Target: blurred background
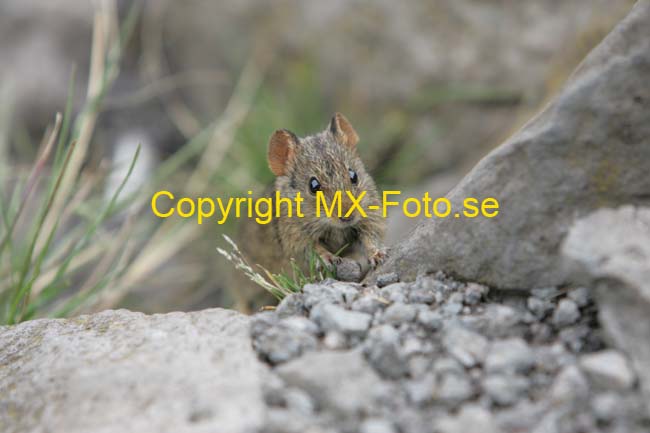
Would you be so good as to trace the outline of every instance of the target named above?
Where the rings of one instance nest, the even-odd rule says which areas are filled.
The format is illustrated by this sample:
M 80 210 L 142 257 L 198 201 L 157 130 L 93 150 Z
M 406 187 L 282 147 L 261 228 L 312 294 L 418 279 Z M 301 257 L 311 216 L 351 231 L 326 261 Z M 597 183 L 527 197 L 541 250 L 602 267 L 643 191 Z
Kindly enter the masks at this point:
M 162 188 L 187 196 L 226 196 L 261 189 L 273 180 L 266 162 L 266 143 L 273 130 L 286 127 L 301 136 L 323 129 L 335 110 L 346 114 L 361 137 L 359 152 L 380 187 L 442 196 L 483 156 L 537 112 L 583 58 L 629 10 L 634 0 L 452 0 L 372 1 L 154 0 L 148 1 L 0 0 L 0 322 L 9 323 L 41 316 L 60 316 L 121 306 L 150 313 L 231 305 L 232 297 L 227 288 L 232 266 L 216 253 L 224 235 L 237 232 L 234 223 L 219 227 L 214 220 L 199 226 L 193 220 L 157 219 L 148 208 L 152 193 Z M 388 243 L 395 243 L 411 229 L 415 221 L 394 216 L 389 223 Z

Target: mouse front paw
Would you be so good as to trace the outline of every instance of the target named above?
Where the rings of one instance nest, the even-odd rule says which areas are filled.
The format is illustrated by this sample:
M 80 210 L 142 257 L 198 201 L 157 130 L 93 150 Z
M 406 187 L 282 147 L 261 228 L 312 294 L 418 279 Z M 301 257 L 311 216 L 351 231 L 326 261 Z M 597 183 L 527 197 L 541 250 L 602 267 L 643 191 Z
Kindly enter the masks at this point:
M 377 267 L 382 263 L 384 262 L 387 257 L 388 254 L 386 249 L 384 248 L 378 248 L 372 252 L 368 260 L 370 265 L 373 269 Z
M 330 267 L 334 267 L 342 262 L 342 258 L 326 251 L 325 253 L 319 253 L 320 261 L 319 259 L 317 263 L 317 268 L 319 269 L 323 266 Z

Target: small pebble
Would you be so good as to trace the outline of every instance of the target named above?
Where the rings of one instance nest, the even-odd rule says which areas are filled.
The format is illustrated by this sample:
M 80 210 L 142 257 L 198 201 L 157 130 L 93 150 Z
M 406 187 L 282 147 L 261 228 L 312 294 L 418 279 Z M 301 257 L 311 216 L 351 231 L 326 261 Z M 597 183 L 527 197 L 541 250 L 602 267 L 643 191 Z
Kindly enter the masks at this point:
M 377 278 L 376 283 L 377 287 L 381 288 L 397 282 L 399 281 L 399 277 L 397 273 L 395 272 L 390 272 L 392 273 L 387 273 L 379 275 Z
M 413 306 L 409 304 L 399 303 L 394 303 L 387 308 L 384 312 L 382 318 L 383 323 L 394 324 L 399 324 L 413 321 L 415 318 L 417 313 L 417 309 Z
M 443 339 L 443 344 L 448 353 L 450 354 L 466 367 L 472 367 L 478 364 L 482 364 L 489 348 L 489 344 L 486 338 L 479 334 L 456 324 L 451 323 L 445 327 Z
M 357 311 L 365 313 L 372 315 L 379 311 L 388 305 L 380 299 L 377 295 L 367 294 L 362 296 L 357 299 L 352 303 L 351 308 L 353 311 Z
M 409 285 L 405 283 L 394 283 L 384 287 L 380 291 L 380 296 L 385 299 L 393 303 L 406 303 Z
M 596 418 L 600 421 L 609 422 L 616 418 L 620 417 L 625 414 L 623 409 L 620 395 L 613 392 L 608 392 L 606 393 L 599 394 L 592 398 L 591 405 L 592 410 Z
M 363 421 L 360 428 L 360 433 L 396 433 L 396 431 L 392 424 L 388 421 L 384 419 L 378 418 L 371 418 Z
M 431 375 L 427 375 L 416 380 L 410 380 L 406 382 L 405 387 L 407 395 L 410 401 L 416 405 L 421 406 L 432 401 L 434 396 L 435 378 Z
M 570 290 L 568 293 L 568 297 L 574 301 L 578 306 L 578 307 L 582 308 L 588 305 L 591 301 L 591 292 L 589 288 L 584 287 L 581 287 Z
M 631 388 L 635 382 L 635 375 L 630 366 L 626 358 L 620 352 L 611 349 L 584 355 L 580 358 L 579 363 L 582 369 L 596 386 L 607 389 L 624 390 Z
M 565 298 L 560 301 L 558 305 L 553 314 L 552 321 L 553 325 L 559 328 L 567 326 L 577 322 L 580 317 L 580 312 L 577 305 L 573 300 Z
M 549 313 L 553 311 L 554 307 L 552 302 L 535 297 L 529 297 L 527 301 L 527 307 L 538 319 L 542 319 L 548 315 Z
M 464 306 L 460 303 L 446 303 L 442 309 L 445 314 L 450 315 L 457 315 L 462 311 L 463 307 Z
M 475 283 L 468 283 L 466 289 L 465 287 L 464 300 L 465 304 L 470 305 L 475 305 L 479 303 L 487 294 L 489 290 L 487 286 Z
M 530 385 L 529 381 L 525 377 L 517 375 L 507 375 L 495 374 L 487 376 L 483 383 L 483 387 L 488 395 L 493 401 L 495 404 L 503 406 L 510 405 L 518 401 L 528 389 Z
M 487 372 L 503 372 L 524 373 L 531 369 L 535 362 L 534 353 L 524 340 L 520 338 L 510 338 L 498 341 L 492 343 L 485 362 L 485 368 Z
M 459 374 L 449 373 L 442 376 L 436 388 L 435 394 L 435 398 L 448 405 L 455 406 L 472 397 L 474 392 L 471 382 L 468 376 L 464 374 Z
M 417 320 L 422 326 L 431 331 L 437 331 L 441 329 L 443 324 L 443 320 L 442 316 L 439 312 L 431 310 L 426 310 L 418 312 Z
M 559 406 L 580 404 L 588 398 L 589 392 L 589 385 L 584 375 L 576 365 L 570 365 L 563 368 L 556 377 L 549 392 L 550 400 Z
M 311 319 L 318 323 L 325 332 L 332 331 L 336 331 L 345 334 L 359 336 L 365 334 L 369 327 L 372 319 L 371 315 L 365 313 L 347 310 L 336 305 L 328 304 L 319 305 L 312 310 L 310 315 Z

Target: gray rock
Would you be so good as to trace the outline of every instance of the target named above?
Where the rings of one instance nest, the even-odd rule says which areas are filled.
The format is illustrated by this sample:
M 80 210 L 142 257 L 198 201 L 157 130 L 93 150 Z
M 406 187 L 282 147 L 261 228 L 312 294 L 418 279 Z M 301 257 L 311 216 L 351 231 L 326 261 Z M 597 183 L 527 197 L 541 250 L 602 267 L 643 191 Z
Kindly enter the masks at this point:
M 388 300 L 394 303 L 404 303 L 407 301 L 409 288 L 410 286 L 406 283 L 394 283 L 384 287 L 380 290 L 380 294 L 383 298 Z
M 336 331 L 330 331 L 325 334 L 323 341 L 323 345 L 327 348 L 331 350 L 338 350 L 342 349 L 347 348 L 348 344 L 347 338 L 343 333 Z
M 571 289 L 568 293 L 568 297 L 574 301 L 578 306 L 578 307 L 582 308 L 586 306 L 591 302 L 592 298 L 590 289 L 585 287 L 578 287 L 580 288 Z
M 448 303 L 443 306 L 441 310 L 445 314 L 449 316 L 455 316 L 459 314 L 463 310 L 463 306 L 462 303 L 457 303 L 453 302 L 455 303 Z
M 338 306 L 330 304 L 321 304 L 312 309 L 310 316 L 316 323 L 318 323 L 325 332 L 332 331 L 340 332 L 344 334 L 356 336 L 361 336 L 365 334 L 369 327 L 372 319 L 371 315 L 365 313 L 347 310 Z
M 356 416 L 371 409 L 373 405 L 372 394 L 371 390 L 381 382 L 379 378 L 365 360 L 360 351 L 356 350 L 340 351 L 311 352 L 299 358 L 282 365 L 276 369 L 280 377 L 290 386 L 296 387 L 306 391 L 319 407 L 331 410 L 343 416 Z
M 363 422 L 360 427 L 360 433 L 395 433 L 396 431 L 392 423 L 384 419 L 378 418 L 371 418 L 364 421 Z
M 602 387 L 607 389 L 624 390 L 631 388 L 635 381 L 635 374 L 631 369 L 627 360 L 621 353 L 614 350 L 604 350 L 604 351 L 583 355 L 579 361 L 580 366 L 596 386 Z
M 474 283 L 468 283 L 464 295 L 464 302 L 468 305 L 475 305 L 479 303 L 481 299 L 487 295 L 489 291 L 488 287 L 480 284 Z
M 555 379 L 550 391 L 550 398 L 551 402 L 559 406 L 583 404 L 587 400 L 589 393 L 589 385 L 584 375 L 576 365 L 568 365 L 562 369 Z
M 455 292 L 450 295 L 447 301 L 449 303 L 453 303 L 462 304 L 464 300 L 464 294 L 460 292 Z
M 534 353 L 522 338 L 511 338 L 494 342 L 490 347 L 485 363 L 485 368 L 487 372 L 516 373 L 522 373 L 526 372 L 532 368 L 535 362 Z
M 300 417 L 296 412 L 286 409 L 273 408 L 268 411 L 268 415 L 263 430 L 266 433 L 301 433 L 307 431 L 310 427 L 313 428 L 313 424 L 312 417 Z M 313 429 L 320 433 L 325 431 L 317 427 Z
M 483 380 L 483 387 L 485 391 L 495 404 L 505 406 L 513 404 L 519 400 L 528 390 L 530 383 L 525 377 L 518 375 L 490 374 Z
M 530 329 L 532 336 L 532 343 L 548 343 L 552 341 L 553 337 L 553 331 L 552 327 L 545 323 L 531 323 Z
M 287 296 L 279 303 L 275 310 L 279 317 L 287 317 L 297 315 L 301 315 L 305 313 L 305 309 L 302 295 L 295 293 Z
M 380 310 L 387 306 L 387 302 L 377 296 L 379 295 L 369 294 L 365 294 L 360 297 L 353 302 L 351 306 L 352 310 L 361 312 L 373 315 Z
M 432 401 L 434 396 L 434 391 L 436 383 L 435 378 L 431 373 L 415 380 L 410 380 L 405 383 L 406 392 L 409 400 L 417 406 L 421 406 Z
M 341 258 L 341 262 L 336 265 L 336 279 L 341 281 L 352 282 L 359 282 L 363 278 L 364 274 L 362 271 L 361 265 L 356 261 L 352 259 L 346 258 Z
M 624 413 L 624 408 L 622 404 L 620 395 L 612 392 L 598 394 L 591 399 L 591 408 L 596 418 L 601 421 L 610 422 L 614 419 L 623 415 Z
M 278 323 L 278 326 L 285 328 L 291 331 L 300 332 L 316 335 L 319 331 L 318 326 L 313 322 L 305 317 L 301 316 L 290 316 L 280 320 Z
M 409 358 L 414 355 L 419 355 L 430 351 L 430 341 L 421 339 L 412 334 L 405 336 L 402 346 L 402 350 L 405 356 Z
M 474 395 L 475 391 L 469 378 L 466 374 L 447 373 L 440 376 L 437 385 L 435 389 L 434 398 L 444 404 L 452 406 L 456 406 L 469 399 Z
M 364 349 L 369 361 L 377 370 L 381 374 L 390 378 L 399 378 L 406 374 L 408 370 L 408 366 L 400 347 L 400 339 L 398 331 L 392 325 L 383 325 L 371 329 L 365 344 Z
M 442 328 L 443 324 L 443 320 L 442 316 L 438 311 L 428 310 L 423 310 L 418 313 L 417 318 L 418 323 L 419 323 L 426 328 L 431 331 L 437 331 Z
M 559 303 L 553 314 L 552 321 L 553 325 L 559 328 L 567 326 L 577 322 L 580 317 L 580 312 L 577 305 L 573 300 L 569 299 L 562 299 Z
M 295 388 L 289 388 L 285 393 L 285 403 L 287 408 L 294 412 L 298 413 L 305 416 L 309 416 L 313 414 L 315 410 L 315 406 L 313 401 L 307 393 L 299 389 Z
M 391 273 L 387 273 L 379 275 L 376 282 L 377 287 L 381 288 L 397 282 L 399 281 L 399 275 L 395 272 L 389 272 Z
M 357 287 L 351 283 L 347 283 L 327 280 L 316 284 L 308 284 L 303 287 L 303 298 L 305 307 L 309 309 L 320 303 L 341 304 L 351 303 L 357 298 L 359 293 Z
M 434 362 L 433 369 L 434 372 L 439 375 L 443 375 L 447 373 L 452 373 L 456 374 L 461 375 L 465 374 L 465 369 L 461 363 L 455 359 L 450 357 L 443 356 L 439 358 Z
M 280 326 L 271 326 L 254 339 L 254 346 L 258 353 L 271 364 L 276 364 L 284 362 L 299 356 L 308 351 L 316 349 L 318 345 L 318 341 L 314 334 L 310 332 L 300 331 L 286 327 Z
M 430 370 L 432 362 L 429 356 L 422 355 L 420 356 L 417 355 L 410 358 L 408 362 L 408 369 L 410 377 L 417 379 L 423 376 Z
M 415 318 L 417 314 L 417 309 L 413 305 L 400 303 L 395 303 L 386 308 L 381 318 L 383 323 L 392 324 L 398 324 L 412 322 Z
M 511 306 L 490 303 L 486 307 L 484 316 L 487 321 L 484 328 L 481 330 L 491 337 L 495 337 L 502 338 L 508 336 L 521 334 L 519 325 L 522 323 L 522 314 Z
M 491 413 L 485 409 L 478 405 L 472 404 L 467 404 L 460 409 L 458 415 L 453 417 L 445 417 L 435 422 L 436 431 L 442 433 L 464 433 L 473 432 L 478 430 L 482 433 L 497 433 L 500 431 Z
M 528 432 L 533 430 L 533 426 L 537 424 L 548 411 L 548 407 L 543 403 L 532 402 L 527 399 L 523 399 L 512 406 L 502 408 L 494 413 L 495 420 L 499 428 L 498 432 Z
M 585 351 L 586 349 L 587 340 L 594 331 L 587 325 L 575 325 L 562 329 L 559 333 L 560 340 L 571 350 L 576 353 Z
M 448 353 L 458 360 L 466 367 L 472 367 L 478 364 L 482 364 L 485 359 L 489 346 L 488 340 L 480 334 L 465 328 L 456 323 L 452 322 L 445 326 L 443 338 L 443 344 Z
M 559 296 L 562 292 L 556 287 L 537 287 L 530 290 L 530 293 L 534 296 L 543 300 L 548 300 L 550 301 Z
M 554 344 L 535 347 L 536 368 L 541 371 L 553 374 L 564 367 L 575 365 L 578 359 L 572 353 L 567 350 L 563 344 L 559 342 L 555 342 Z
M 646 344 L 650 339 L 650 243 L 650 209 L 644 208 L 623 207 L 616 210 L 603 209 L 577 222 L 570 232 L 563 247 L 563 253 L 570 261 L 576 280 L 594 285 L 594 296 L 599 308 L 599 320 L 610 342 L 629 356 L 638 375 L 647 401 L 650 402 L 650 371 L 647 367 L 650 363 L 650 345 Z
M 554 305 L 551 301 L 539 298 L 540 297 L 530 296 L 527 301 L 527 307 L 538 319 L 542 319 L 554 310 Z
M 436 303 L 437 299 L 436 294 L 432 288 L 428 287 L 424 287 L 421 285 L 416 285 L 411 287 L 408 297 L 409 303 L 430 304 Z
M 10 327 L 0 327 L 0 393 L 4 402 L 0 405 L 0 422 L 4 431 L 27 432 L 108 432 L 135 431 L 144 433 L 168 431 L 185 432 L 223 431 L 246 432 L 259 430 L 265 423 L 265 406 L 261 387 L 268 375 L 266 366 L 258 361 L 249 339 L 249 318 L 232 311 L 213 309 L 192 313 L 174 313 L 149 316 L 124 310 L 110 311 L 63 320 L 37 320 Z
M 494 218 L 432 218 L 420 223 L 408 237 L 393 247 L 390 256 L 377 273 L 399 271 L 403 280 L 440 269 L 471 281 L 480 281 L 491 286 L 507 289 L 529 289 L 533 287 L 562 285 L 570 279 L 562 266 L 563 259 L 557 252 L 569 228 L 576 219 L 608 204 L 645 202 L 650 188 L 650 123 L 647 118 L 650 107 L 650 87 L 646 84 L 650 71 L 650 39 L 646 30 L 650 24 L 650 4 L 646 1 L 638 2 L 629 15 L 592 51 L 571 76 L 561 92 L 534 118 L 502 145 L 483 158 L 465 178 L 446 196 L 454 209 L 461 209 L 466 197 L 495 197 L 499 203 L 499 212 Z M 605 173 L 620 173 L 607 178 Z

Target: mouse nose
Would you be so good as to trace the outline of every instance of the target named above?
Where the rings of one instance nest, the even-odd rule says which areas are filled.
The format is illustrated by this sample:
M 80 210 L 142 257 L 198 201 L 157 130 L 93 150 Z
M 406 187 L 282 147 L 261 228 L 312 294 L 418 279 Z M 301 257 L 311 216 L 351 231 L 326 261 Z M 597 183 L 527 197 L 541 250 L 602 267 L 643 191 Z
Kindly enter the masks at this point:
M 348 222 L 352 220 L 352 216 L 346 217 L 342 217 L 344 216 L 340 217 L 339 216 L 339 220 L 343 222 Z

